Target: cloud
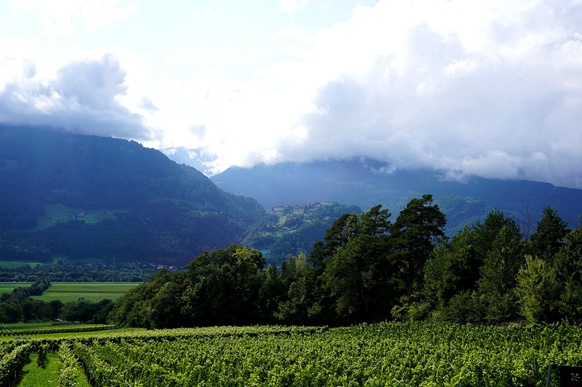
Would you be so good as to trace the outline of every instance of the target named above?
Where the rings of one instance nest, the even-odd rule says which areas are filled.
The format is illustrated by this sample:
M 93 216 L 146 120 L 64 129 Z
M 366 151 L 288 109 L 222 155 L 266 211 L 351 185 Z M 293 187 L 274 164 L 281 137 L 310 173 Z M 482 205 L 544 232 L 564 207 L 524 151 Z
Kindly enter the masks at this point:
M 432 1 L 410 2 L 381 1 L 374 7 L 356 7 L 351 20 L 313 35 L 314 49 L 303 60 L 302 74 L 315 75 L 321 84 L 311 101 L 314 106 L 294 123 L 297 132 L 291 130 L 274 145 L 278 160 L 304 161 L 325 158 L 371 157 L 401 168 L 429 167 L 446 171 L 452 176 L 477 175 L 487 177 L 533 179 L 582 188 L 582 21 L 582 5 L 557 1 L 490 2 Z M 294 80 L 293 71 L 285 75 Z
M 145 140 L 151 138 L 153 134 L 142 122 L 142 117 L 130 111 L 118 102 L 118 98 L 126 93 L 125 74 L 115 57 L 111 55 L 105 55 L 98 59 L 88 59 L 69 63 L 60 68 L 54 79 L 37 79 L 34 62 L 0 59 L 3 70 L 12 73 L 0 86 L 0 122 L 14 124 L 28 124 L 50 126 L 80 133 Z
M 158 109 L 155 105 L 150 98 L 143 96 L 138 106 L 143 109 L 151 111 L 159 110 Z
M 234 164 L 247 166 L 262 162 L 298 161 L 359 156 L 385 161 L 388 169 L 429 167 L 443 171 L 445 176 L 462 179 L 469 175 L 533 179 L 582 188 L 582 38 L 582 2 L 565 0 L 486 0 L 348 1 L 323 5 L 303 0 L 282 0 L 277 7 L 242 6 L 234 2 L 209 18 L 200 17 L 192 24 L 192 14 L 203 15 L 206 6 L 193 2 L 191 7 L 159 7 L 150 3 L 118 0 L 72 1 L 12 0 L 14 12 L 0 20 L 0 121 L 60 126 L 80 132 L 139 139 L 146 145 L 164 148 L 181 146 L 202 151 L 211 171 L 217 173 Z
M 11 5 L 21 12 L 30 12 L 36 15 L 39 24 L 43 27 L 45 36 L 58 37 L 74 36 L 80 28 L 91 30 L 102 27 L 114 21 L 124 20 L 136 13 L 138 10 L 138 6 L 134 1 L 114 0 L 103 0 L 99 1 L 87 0 L 53 0 L 49 2 L 41 0 L 11 0 Z

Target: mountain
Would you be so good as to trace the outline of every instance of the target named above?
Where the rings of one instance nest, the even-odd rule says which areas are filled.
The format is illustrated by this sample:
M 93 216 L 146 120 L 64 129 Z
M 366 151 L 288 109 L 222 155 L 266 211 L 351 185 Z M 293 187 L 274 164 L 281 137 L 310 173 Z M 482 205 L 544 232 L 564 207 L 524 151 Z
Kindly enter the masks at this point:
M 518 180 L 501 180 L 472 177 L 462 181 L 445 180 L 441 173 L 429 170 L 391 170 L 390 166 L 373 160 L 356 158 L 349 160 L 316 161 L 309 163 L 283 163 L 272 165 L 258 165 L 252 168 L 232 167 L 210 179 L 220 188 L 237 195 L 252 196 L 268 209 L 276 206 L 302 203 L 331 201 L 358 206 L 366 210 L 377 204 L 382 204 L 396 214 L 413 198 L 426 193 L 433 194 L 435 201 L 447 216 L 447 229 L 449 233 L 481 220 L 492 210 L 496 209 L 517 220 L 525 232 L 532 232 L 544 208 L 549 205 L 572 227 L 578 226 L 582 207 L 582 190 L 557 187 L 547 183 Z
M 255 200 L 226 193 L 218 188 L 205 176 L 194 168 L 176 164 L 158 151 L 146 148 L 135 142 L 118 139 L 79 135 L 38 128 L 0 126 L 0 243 L 0 260 L 45 262 L 58 257 L 78 262 L 145 262 L 165 264 L 184 264 L 203 251 L 241 242 L 250 228 L 267 216 L 264 210 Z

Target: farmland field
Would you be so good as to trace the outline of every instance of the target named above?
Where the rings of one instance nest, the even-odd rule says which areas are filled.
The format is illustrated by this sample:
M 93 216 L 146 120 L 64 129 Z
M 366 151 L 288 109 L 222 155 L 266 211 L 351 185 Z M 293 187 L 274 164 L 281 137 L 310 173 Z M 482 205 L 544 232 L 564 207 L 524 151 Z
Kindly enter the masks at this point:
M 11 269 L 20 268 L 20 267 L 25 266 L 35 267 L 42 264 L 42 263 L 38 262 L 20 261 L 1 261 L 0 263 L 0 267 Z
M 5 293 L 11 293 L 14 289 L 19 287 L 23 287 L 27 288 L 32 284 L 30 283 L 18 283 L 9 282 L 5 283 L 0 283 L 0 294 Z
M 40 296 L 35 296 L 34 298 L 47 302 L 54 300 L 59 300 L 65 303 L 71 301 L 76 301 L 80 298 L 95 302 L 98 302 L 104 299 L 108 299 L 115 300 L 123 295 L 131 289 L 139 285 L 135 283 L 54 283 Z
M 548 379 L 550 386 L 558 386 L 556 364 L 582 366 L 582 327 L 562 325 L 491 327 L 434 323 L 381 323 L 340 328 L 263 326 L 245 327 L 224 327 L 142 331 L 115 330 L 98 336 L 85 335 L 74 338 L 45 338 L 23 342 L 0 342 L 0 353 L 10 354 L 0 364 L 0 376 L 3 368 L 13 371 L 25 363 L 17 361 L 23 353 L 28 356 L 43 346 L 58 354 L 59 361 L 72 367 L 71 374 L 82 369 L 91 385 L 100 386 L 209 386 L 493 386 L 545 386 Z
M 97 210 L 89 211 L 78 208 L 68 207 L 61 204 L 51 204 L 46 207 L 46 214 L 37 220 L 37 227 L 32 231 L 37 231 L 45 229 L 59 222 L 66 222 L 73 219 L 81 220 L 89 224 L 94 224 L 106 220 L 112 220 L 116 219 L 116 215 L 106 210 Z

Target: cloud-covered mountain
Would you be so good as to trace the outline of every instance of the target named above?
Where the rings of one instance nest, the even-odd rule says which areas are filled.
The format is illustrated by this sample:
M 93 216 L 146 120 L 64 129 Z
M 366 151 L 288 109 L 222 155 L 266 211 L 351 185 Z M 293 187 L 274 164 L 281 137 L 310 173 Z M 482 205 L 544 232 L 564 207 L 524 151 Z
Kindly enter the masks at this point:
M 174 148 L 197 149 L 207 155 L 204 168 L 215 174 L 233 165 L 250 166 L 262 163 L 301 162 L 362 156 L 384 162 L 401 170 L 434 169 L 459 180 L 472 177 L 533 180 L 582 189 L 582 2 L 529 0 L 502 1 L 416 0 L 283 1 L 266 6 L 257 2 L 185 2 L 164 8 L 153 2 L 118 1 L 59 3 L 35 1 L 0 3 L 0 122 L 60 127 L 75 132 L 134 139 L 159 149 Z
M 530 181 L 489 179 L 473 177 L 463 181 L 447 180 L 446 175 L 429 169 L 411 171 L 397 170 L 385 163 L 367 159 L 355 158 L 350 160 L 333 160 L 308 163 L 284 163 L 273 165 L 260 165 L 250 168 L 233 167 L 211 178 L 218 187 L 234 194 L 254 197 L 267 209 L 277 206 L 301 203 L 335 201 L 340 203 L 357 205 L 365 211 L 377 204 L 382 204 L 396 214 L 412 199 L 426 193 L 433 194 L 436 202 L 447 215 L 447 227 L 450 232 L 482 220 L 491 210 L 499 210 L 516 219 L 526 232 L 532 231 L 544 208 L 550 204 L 571 227 L 577 227 L 582 210 L 582 190 L 557 187 L 551 184 Z

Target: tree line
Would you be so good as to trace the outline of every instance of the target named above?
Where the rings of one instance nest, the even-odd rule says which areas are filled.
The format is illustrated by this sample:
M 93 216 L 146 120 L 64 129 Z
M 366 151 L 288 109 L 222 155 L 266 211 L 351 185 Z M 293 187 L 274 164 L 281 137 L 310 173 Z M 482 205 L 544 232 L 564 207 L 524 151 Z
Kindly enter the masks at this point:
M 582 226 L 572 231 L 550 206 L 544 210 L 535 234 L 526 239 L 514 220 L 497 211 L 491 211 L 484 221 L 463 229 L 450 238 L 445 237 L 446 217 L 428 194 L 410 201 L 392 222 L 390 211 L 378 205 L 360 214 L 345 214 L 339 217 L 327 231 L 324 240 L 317 242 L 309 255 L 291 256 L 278 267 L 271 265 L 265 268 L 265 261 L 259 251 L 238 245 L 206 252 L 197 257 L 180 272 L 160 271 L 149 280 L 116 301 L 109 318 L 117 324 L 155 328 L 214 325 L 237 325 L 265 323 L 336 325 L 387 320 L 422 320 L 496 324 L 513 321 L 546 322 L 562 320 L 579 321 L 582 317 L 582 233 Z
M 57 259 L 55 263 L 38 265 L 32 267 L 25 264 L 19 267 L 13 268 L 0 267 L 0 282 L 28 282 L 33 283 L 39 278 L 49 278 L 53 282 L 141 282 L 147 279 L 157 270 L 155 266 L 151 265 L 140 267 L 125 267 L 118 269 L 114 269 L 110 267 L 100 267 L 96 265 L 76 264 L 71 264 L 61 259 Z

